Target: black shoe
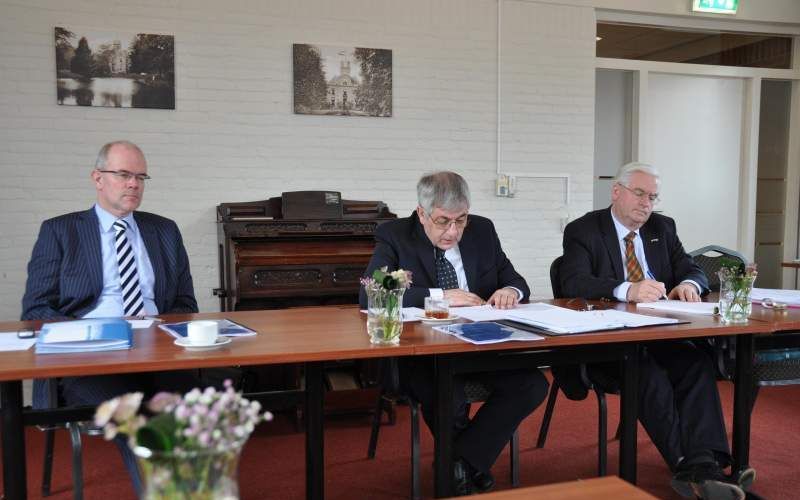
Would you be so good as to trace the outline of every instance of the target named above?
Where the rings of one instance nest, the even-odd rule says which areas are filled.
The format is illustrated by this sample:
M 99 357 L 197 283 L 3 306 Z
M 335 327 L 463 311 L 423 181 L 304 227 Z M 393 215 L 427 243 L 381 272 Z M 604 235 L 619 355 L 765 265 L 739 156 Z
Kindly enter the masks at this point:
M 474 485 L 472 479 L 472 471 L 471 466 L 464 461 L 459 459 L 454 462 L 454 478 L 453 476 L 454 492 L 455 496 L 464 496 L 474 493 Z
M 671 481 L 672 488 L 684 498 L 693 498 L 697 497 L 707 500 L 745 500 L 745 492 L 728 477 L 724 474 L 716 462 L 704 462 L 696 464 L 688 464 L 679 466 Z
M 482 473 L 484 472 L 476 472 L 472 477 L 472 481 L 474 485 L 475 489 L 478 493 L 482 493 L 486 492 L 490 490 L 494 487 L 495 483 L 495 479 L 490 472 Z

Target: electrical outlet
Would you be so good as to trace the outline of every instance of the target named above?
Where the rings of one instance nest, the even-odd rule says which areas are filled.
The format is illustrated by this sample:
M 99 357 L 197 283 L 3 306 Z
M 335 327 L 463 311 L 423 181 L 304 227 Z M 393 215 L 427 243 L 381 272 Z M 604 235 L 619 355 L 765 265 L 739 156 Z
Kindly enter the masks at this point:
M 496 181 L 496 196 L 501 197 L 509 197 L 509 177 L 503 174 L 498 174 Z

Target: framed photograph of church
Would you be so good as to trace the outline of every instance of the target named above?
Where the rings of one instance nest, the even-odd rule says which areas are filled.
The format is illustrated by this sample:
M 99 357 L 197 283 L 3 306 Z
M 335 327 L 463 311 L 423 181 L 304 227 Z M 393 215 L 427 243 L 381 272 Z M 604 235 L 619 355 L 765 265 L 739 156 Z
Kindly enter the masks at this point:
M 293 64 L 294 114 L 388 117 L 392 116 L 392 51 L 387 49 L 351 47 L 336 47 L 305 44 L 293 44 Z
M 55 46 L 57 81 L 57 101 L 59 105 L 93 106 L 110 107 L 175 109 L 174 35 L 84 32 L 62 27 L 55 27 Z

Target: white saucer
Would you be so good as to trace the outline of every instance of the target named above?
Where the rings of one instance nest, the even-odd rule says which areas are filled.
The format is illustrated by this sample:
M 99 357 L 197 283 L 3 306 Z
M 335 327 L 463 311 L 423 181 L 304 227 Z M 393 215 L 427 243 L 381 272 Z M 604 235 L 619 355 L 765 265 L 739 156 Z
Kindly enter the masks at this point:
M 218 337 L 214 344 L 202 345 L 191 344 L 187 339 L 183 338 L 175 339 L 174 344 L 185 348 L 188 350 L 204 350 L 213 349 L 227 344 L 231 342 L 231 338 L 227 337 Z
M 448 318 L 436 319 L 438 318 L 431 318 L 423 316 L 420 316 L 419 319 L 422 323 L 430 324 L 445 323 L 453 321 L 459 319 L 458 315 L 451 314 Z

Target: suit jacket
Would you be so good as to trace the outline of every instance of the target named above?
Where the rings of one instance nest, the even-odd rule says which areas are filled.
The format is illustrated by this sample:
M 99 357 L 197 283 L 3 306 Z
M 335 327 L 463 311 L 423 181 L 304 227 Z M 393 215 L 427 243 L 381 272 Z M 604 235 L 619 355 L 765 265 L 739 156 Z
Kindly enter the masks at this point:
M 22 302 L 22 320 L 69 318 L 81 317 L 95 307 L 103 288 L 102 253 L 98 219 L 92 207 L 86 211 L 70 213 L 43 222 L 29 262 L 26 289 Z M 152 264 L 155 280 L 154 288 L 155 304 L 160 313 L 198 312 L 194 293 L 188 258 L 178 227 L 173 221 L 154 214 L 143 212 L 134 212 L 134 217 Z
M 621 251 L 610 208 L 588 213 L 567 225 L 564 232 L 563 243 L 564 254 L 560 270 L 560 282 L 564 296 L 591 299 L 605 298 L 614 300 L 613 290 L 624 281 L 625 277 Z M 664 283 L 668 291 L 685 279 L 694 280 L 701 288 L 701 294 L 708 294 L 708 281 L 702 270 L 685 251 L 677 235 L 674 219 L 652 212 L 649 219 L 639 230 L 648 267 L 656 279 Z
M 430 288 L 437 288 L 434 248 L 415 212 L 409 217 L 395 220 L 380 225 L 376 232 L 376 246 L 365 275 L 370 277 L 374 270 L 386 266 L 389 271 L 402 269 L 412 271 L 412 286 L 404 294 L 404 307 L 422 307 Z M 468 224 L 464 230 L 459 247 L 470 292 L 475 294 L 486 300 L 499 288 L 512 286 L 522 291 L 524 300 L 529 297 L 530 291 L 524 278 L 516 272 L 513 266 L 502 250 L 498 236 L 490 219 L 470 214 Z M 366 307 L 366 295 L 362 287 L 360 295 L 361 306 Z

